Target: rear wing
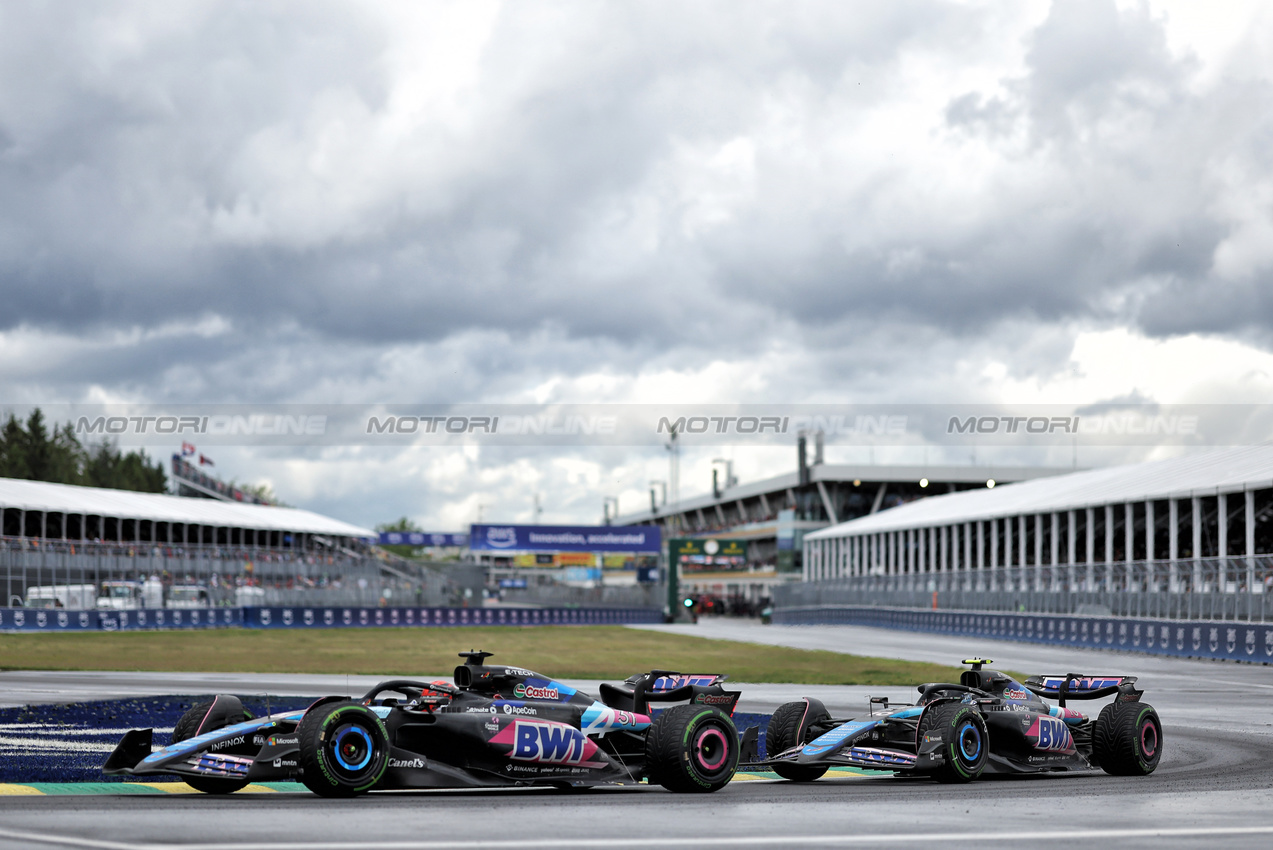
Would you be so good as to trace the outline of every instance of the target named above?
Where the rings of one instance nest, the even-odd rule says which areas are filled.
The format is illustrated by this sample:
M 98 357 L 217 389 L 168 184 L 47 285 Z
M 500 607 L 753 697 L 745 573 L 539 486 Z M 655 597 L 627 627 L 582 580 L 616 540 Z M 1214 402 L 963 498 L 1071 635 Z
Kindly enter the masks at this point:
M 741 691 L 726 691 L 720 686 L 728 676 L 717 674 L 687 674 L 666 670 L 653 670 L 647 673 L 630 676 L 620 687 L 601 682 L 600 693 L 604 702 L 608 705 L 641 714 L 649 713 L 649 703 L 671 703 L 686 700 L 692 703 L 715 706 L 731 716 L 741 695 Z
M 1024 686 L 1038 696 L 1057 699 L 1060 706 L 1064 706 L 1067 699 L 1086 700 L 1098 699 L 1119 693 L 1121 701 L 1137 701 L 1142 692 L 1134 687 L 1137 677 L 1112 675 L 1087 675 L 1070 673 L 1032 676 L 1024 682 Z
M 646 689 L 650 692 L 669 691 L 691 685 L 706 687 L 721 683 L 727 679 L 727 675 L 713 674 L 687 674 L 667 673 L 658 677 Z M 665 671 L 654 671 L 660 673 Z

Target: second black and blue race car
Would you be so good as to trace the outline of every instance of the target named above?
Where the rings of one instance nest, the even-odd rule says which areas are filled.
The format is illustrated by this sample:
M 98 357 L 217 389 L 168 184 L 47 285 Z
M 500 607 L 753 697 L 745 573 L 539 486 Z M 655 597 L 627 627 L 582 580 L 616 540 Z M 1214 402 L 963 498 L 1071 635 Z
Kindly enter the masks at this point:
M 773 714 L 766 731 L 768 758 L 755 764 L 796 782 L 818 779 L 832 766 L 849 766 L 931 777 L 949 783 L 967 782 L 984 774 L 1102 769 L 1113 775 L 1142 776 L 1154 772 L 1163 753 L 1163 730 L 1155 708 L 1143 702 L 1134 676 L 1058 674 L 1032 676 L 1022 684 L 1006 674 L 983 667 L 991 661 L 974 657 L 958 683 L 919 684 L 916 703 L 892 704 L 885 698 L 872 698 L 869 714 L 860 718 L 834 719 L 820 700 L 809 698 L 785 704 Z M 1113 697 L 1094 720 L 1068 706 L 1067 701 L 1099 699 Z

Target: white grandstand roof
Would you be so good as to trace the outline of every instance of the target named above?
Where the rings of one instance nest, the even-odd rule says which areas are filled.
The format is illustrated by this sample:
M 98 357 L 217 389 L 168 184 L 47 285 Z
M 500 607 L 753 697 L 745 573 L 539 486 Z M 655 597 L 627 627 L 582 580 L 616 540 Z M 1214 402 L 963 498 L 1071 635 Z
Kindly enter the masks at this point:
M 80 514 L 175 523 L 297 532 L 361 538 L 377 537 L 376 532 L 301 509 L 247 504 L 206 499 L 59 484 L 46 482 L 0 478 L 0 507 L 71 514 Z
M 1154 462 L 1077 472 L 990 488 L 958 492 L 926 498 L 804 535 L 807 541 L 880 532 L 949 525 L 973 521 L 1161 499 L 1206 496 L 1273 487 L 1273 445 L 1227 449 Z

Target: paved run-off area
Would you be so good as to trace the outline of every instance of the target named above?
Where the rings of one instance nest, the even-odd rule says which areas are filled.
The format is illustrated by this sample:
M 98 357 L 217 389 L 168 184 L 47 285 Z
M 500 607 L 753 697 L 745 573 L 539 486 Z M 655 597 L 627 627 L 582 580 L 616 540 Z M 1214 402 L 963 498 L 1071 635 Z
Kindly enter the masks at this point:
M 992 844 L 1100 842 L 1112 846 L 1266 846 L 1273 837 L 1273 668 L 1139 656 L 848 627 L 764 627 L 732 621 L 705 620 L 697 626 L 673 626 L 697 635 L 951 663 L 974 653 L 996 658 L 997 666 L 1024 672 L 1111 672 L 1137 675 L 1165 724 L 1164 762 L 1151 777 L 1132 779 L 1093 774 L 984 780 L 958 787 L 888 776 L 829 777 L 806 786 L 761 779 L 736 782 L 714 795 L 674 795 L 652 787 L 600 789 L 581 795 L 531 790 L 385 794 L 345 801 L 322 800 L 279 782 L 266 791 L 215 798 L 166 790 L 123 791 L 117 783 L 95 796 L 58 796 L 54 786 L 27 786 L 23 795 L 0 795 L 0 846 L 274 848 L 278 847 L 511 848 L 541 847 L 930 846 L 934 840 Z M 263 677 L 0 673 L 0 698 L 4 703 L 65 702 L 97 697 L 136 698 L 178 691 L 189 693 L 290 691 L 299 697 L 328 692 L 355 692 L 365 683 L 343 677 Z M 840 716 L 864 710 L 868 692 L 909 699 L 905 689 L 744 684 L 741 712 L 767 712 L 802 693 L 817 694 Z

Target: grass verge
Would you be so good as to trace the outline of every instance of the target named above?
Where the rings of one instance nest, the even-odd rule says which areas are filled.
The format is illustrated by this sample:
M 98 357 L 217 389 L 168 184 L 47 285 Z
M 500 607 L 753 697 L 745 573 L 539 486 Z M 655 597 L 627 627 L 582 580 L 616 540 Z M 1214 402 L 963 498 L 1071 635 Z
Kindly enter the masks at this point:
M 460 650 L 481 649 L 497 653 L 492 663 L 515 664 L 557 678 L 621 680 L 634 673 L 655 669 L 728 674 L 734 682 L 752 682 L 902 686 L 931 681 L 958 681 L 959 668 L 938 665 L 725 641 L 608 626 L 589 627 L 507 627 L 243 630 L 225 629 L 190 631 L 38 634 L 0 634 L 0 669 L 232 672 L 450 676 Z

